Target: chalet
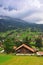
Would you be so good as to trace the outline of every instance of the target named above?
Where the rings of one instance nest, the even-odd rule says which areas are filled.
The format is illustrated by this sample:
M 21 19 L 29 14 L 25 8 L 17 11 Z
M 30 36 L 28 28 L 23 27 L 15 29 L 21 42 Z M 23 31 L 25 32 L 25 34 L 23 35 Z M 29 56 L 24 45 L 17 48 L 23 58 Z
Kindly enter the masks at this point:
M 36 53 L 38 56 L 43 56 L 43 51 L 40 51 Z
M 15 51 L 17 47 L 15 46 L 13 48 Z
M 25 44 L 22 44 L 22 45 L 18 47 L 14 50 L 16 50 L 16 53 L 23 54 L 32 54 L 36 52 L 37 51 Z

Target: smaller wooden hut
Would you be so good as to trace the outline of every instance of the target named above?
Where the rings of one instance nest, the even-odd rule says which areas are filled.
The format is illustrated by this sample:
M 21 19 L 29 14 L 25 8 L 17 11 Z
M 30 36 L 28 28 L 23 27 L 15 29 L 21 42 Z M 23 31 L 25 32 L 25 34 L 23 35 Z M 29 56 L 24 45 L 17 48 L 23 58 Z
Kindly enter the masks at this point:
M 36 53 L 38 56 L 43 56 L 43 51 L 40 51 Z

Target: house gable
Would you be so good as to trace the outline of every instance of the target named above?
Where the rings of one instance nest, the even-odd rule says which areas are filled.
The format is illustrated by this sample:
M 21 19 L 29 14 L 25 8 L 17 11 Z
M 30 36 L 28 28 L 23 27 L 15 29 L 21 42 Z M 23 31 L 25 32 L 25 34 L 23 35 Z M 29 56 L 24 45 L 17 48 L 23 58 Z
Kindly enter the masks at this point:
M 34 53 L 36 51 L 34 49 L 24 44 L 22 44 L 22 45 L 17 48 L 16 47 L 16 52 L 19 53 Z

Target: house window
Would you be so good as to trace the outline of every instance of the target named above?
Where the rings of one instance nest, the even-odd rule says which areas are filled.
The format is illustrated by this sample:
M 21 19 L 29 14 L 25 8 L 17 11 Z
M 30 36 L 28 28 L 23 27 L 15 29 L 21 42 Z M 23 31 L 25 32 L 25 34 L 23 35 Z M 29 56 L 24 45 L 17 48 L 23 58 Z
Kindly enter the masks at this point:
M 20 50 L 16 51 L 19 53 L 20 53 Z

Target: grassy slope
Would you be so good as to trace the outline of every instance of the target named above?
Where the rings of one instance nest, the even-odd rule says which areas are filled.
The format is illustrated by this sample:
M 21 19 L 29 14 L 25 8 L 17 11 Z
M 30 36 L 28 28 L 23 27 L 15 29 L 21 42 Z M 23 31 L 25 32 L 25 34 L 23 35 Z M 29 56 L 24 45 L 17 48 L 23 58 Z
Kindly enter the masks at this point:
M 0 65 L 43 65 L 43 57 L 30 56 L 20 56 L 8 55 L 3 55 L 5 56 L 1 55 L 0 56 Z
M 2 63 L 6 62 L 6 61 L 11 59 L 13 57 L 11 55 L 1 54 L 0 55 L 0 63 Z

